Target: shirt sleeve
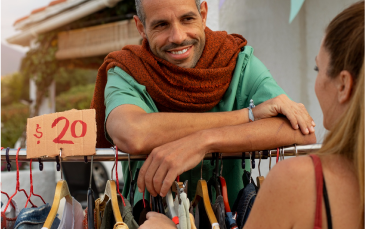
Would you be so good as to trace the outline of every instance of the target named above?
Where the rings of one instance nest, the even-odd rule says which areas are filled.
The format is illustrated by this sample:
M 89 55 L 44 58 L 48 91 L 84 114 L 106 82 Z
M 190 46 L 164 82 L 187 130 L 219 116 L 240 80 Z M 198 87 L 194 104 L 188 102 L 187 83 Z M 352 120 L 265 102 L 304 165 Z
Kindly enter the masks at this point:
M 252 54 L 245 68 L 242 86 L 242 93 L 245 95 L 242 97 L 246 98 L 244 105 L 246 108 L 249 104 L 250 99 L 253 99 L 255 105 L 258 105 L 265 101 L 278 96 L 282 94 L 286 94 L 282 88 L 278 85 L 272 76 L 270 72 L 262 62 L 256 57 Z
M 106 130 L 106 121 L 111 111 L 117 107 L 121 105 L 128 104 L 135 105 L 141 108 L 148 113 L 158 112 L 157 107 L 148 93 L 145 86 L 138 83 L 135 79 L 120 68 L 116 67 L 108 70 L 107 77 L 108 77 L 107 82 L 104 93 L 104 103 L 106 107 L 105 114 L 104 129 L 105 127 L 106 138 L 111 142 L 112 142 Z

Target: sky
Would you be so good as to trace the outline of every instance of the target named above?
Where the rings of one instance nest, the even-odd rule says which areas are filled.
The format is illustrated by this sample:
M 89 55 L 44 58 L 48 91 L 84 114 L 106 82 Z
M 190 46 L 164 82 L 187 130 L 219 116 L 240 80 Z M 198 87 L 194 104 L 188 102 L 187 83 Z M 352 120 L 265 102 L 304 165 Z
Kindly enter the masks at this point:
M 16 20 L 25 16 L 29 15 L 32 10 L 48 5 L 51 0 L 2 0 L 1 3 L 1 42 L 8 45 L 6 39 L 20 32 L 14 29 L 13 25 Z M 9 45 L 21 51 L 26 52 L 27 49 L 17 45 Z

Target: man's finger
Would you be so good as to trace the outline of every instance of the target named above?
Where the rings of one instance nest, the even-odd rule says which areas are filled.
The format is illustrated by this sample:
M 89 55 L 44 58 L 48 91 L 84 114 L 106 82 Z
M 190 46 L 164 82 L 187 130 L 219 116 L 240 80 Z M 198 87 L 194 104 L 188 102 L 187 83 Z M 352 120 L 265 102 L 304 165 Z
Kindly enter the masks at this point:
M 165 197 L 168 191 L 171 187 L 177 176 L 177 173 L 175 171 L 171 170 L 167 173 L 167 174 L 164 180 L 163 181 L 162 188 L 161 186 L 160 196 Z
M 303 117 L 302 117 L 300 112 L 297 113 L 297 118 L 300 129 L 303 134 L 305 134 L 305 135 L 310 133 L 309 130 L 308 125 L 307 127 L 307 123 Z
M 152 211 L 151 211 L 147 213 L 146 218 L 148 220 L 152 218 L 153 217 L 158 217 L 159 213 Z
M 148 156 L 146 160 L 143 164 L 141 168 L 140 167 L 139 175 L 137 181 L 138 190 L 141 194 L 145 189 L 145 183 L 144 178 L 145 180 L 145 175 L 150 164 L 151 164 L 152 158 L 151 156 Z
M 299 129 L 299 126 L 297 118 L 293 112 L 287 112 L 283 111 L 283 115 L 285 115 L 290 122 L 294 130 L 295 128 L 295 130 Z
M 153 184 L 154 188 L 158 194 L 159 192 L 160 194 L 161 187 L 163 182 L 164 182 L 166 175 L 168 171 L 168 165 L 166 163 L 162 163 L 156 172 L 153 178 Z
M 151 163 L 150 163 L 148 168 L 144 177 L 144 182 L 147 189 L 150 193 L 154 197 L 158 195 L 158 192 L 154 189 L 153 180 L 154 177 L 160 164 L 161 164 L 159 156 L 156 154 L 155 154 L 152 159 Z

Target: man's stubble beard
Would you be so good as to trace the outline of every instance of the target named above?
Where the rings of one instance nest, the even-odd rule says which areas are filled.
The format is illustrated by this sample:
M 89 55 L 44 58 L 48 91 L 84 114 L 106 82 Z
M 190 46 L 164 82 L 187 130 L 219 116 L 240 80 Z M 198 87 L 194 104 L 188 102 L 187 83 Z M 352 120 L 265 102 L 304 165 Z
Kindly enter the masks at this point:
M 193 59 L 191 65 L 191 66 L 185 68 L 194 68 L 198 62 L 203 52 L 205 45 L 205 36 L 204 39 L 199 42 L 197 39 L 185 40 L 180 44 L 178 44 L 172 43 L 165 46 L 161 49 L 161 52 L 164 52 L 170 49 L 172 49 L 185 46 L 192 45 L 196 48 L 197 51 L 193 53 Z M 171 63 L 168 59 L 163 55 L 159 55 L 159 51 L 155 53 L 150 47 L 151 52 L 156 56 L 167 61 Z M 149 44 L 150 44 L 148 37 L 147 35 L 146 37 Z M 173 64 L 177 65 L 176 63 L 172 63 Z

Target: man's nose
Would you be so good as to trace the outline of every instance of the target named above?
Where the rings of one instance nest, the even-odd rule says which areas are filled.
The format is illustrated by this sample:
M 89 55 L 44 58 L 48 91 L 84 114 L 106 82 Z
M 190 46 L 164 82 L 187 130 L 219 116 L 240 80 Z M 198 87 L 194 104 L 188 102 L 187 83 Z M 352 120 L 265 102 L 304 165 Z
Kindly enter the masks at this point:
M 180 44 L 186 39 L 186 34 L 184 30 L 180 25 L 176 24 L 172 25 L 174 26 L 171 26 L 170 36 L 169 39 L 171 43 Z

